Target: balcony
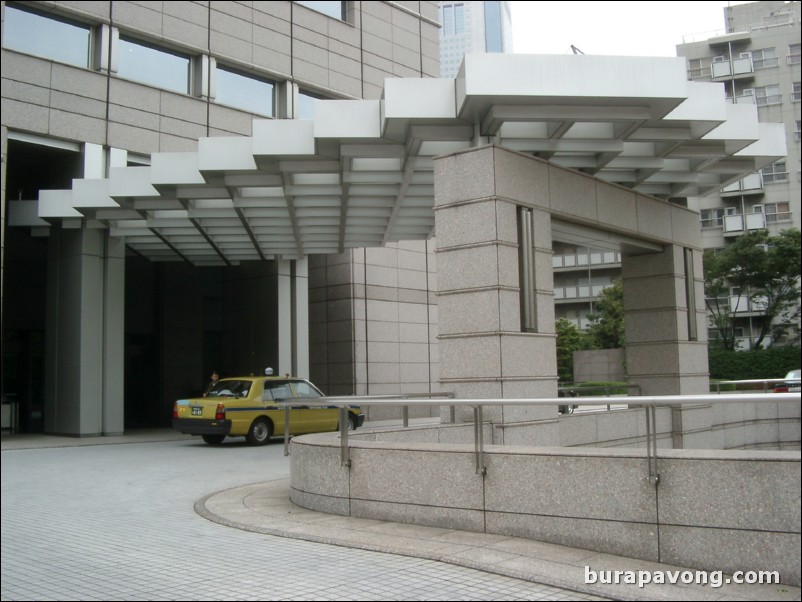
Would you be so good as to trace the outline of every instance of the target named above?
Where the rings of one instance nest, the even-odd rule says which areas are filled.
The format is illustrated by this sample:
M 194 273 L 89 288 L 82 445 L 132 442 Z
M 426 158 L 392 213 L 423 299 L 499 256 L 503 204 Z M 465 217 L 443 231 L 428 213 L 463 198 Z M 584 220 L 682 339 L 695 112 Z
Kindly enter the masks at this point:
M 713 81 L 717 81 L 752 77 L 754 72 L 754 68 L 751 57 L 747 52 L 743 56 L 731 59 L 723 56 L 716 56 L 711 66 Z
M 727 100 L 735 104 L 757 104 L 754 94 L 749 93 L 745 93 L 734 97 L 727 97 Z
M 736 351 L 745 351 L 750 350 L 753 346 L 753 340 L 749 337 L 744 336 L 742 337 L 736 337 L 734 341 Z M 771 346 L 772 342 L 772 338 L 767 335 L 762 342 L 762 347 L 767 347 Z
M 726 197 L 756 194 L 760 194 L 764 193 L 762 176 L 758 171 L 745 177 L 721 189 L 721 196 Z
M 566 255 L 555 255 L 552 259 L 553 268 L 558 269 L 564 268 L 569 269 L 595 267 L 620 267 L 621 259 L 620 253 L 612 251 L 593 251 L 595 252 Z
M 738 236 L 750 231 L 762 229 L 766 227 L 765 215 L 761 212 L 755 212 L 742 215 L 741 214 L 725 215 L 723 223 L 724 236 Z
M 707 305 L 712 306 L 722 306 L 729 307 L 730 312 L 740 317 L 747 317 L 750 315 L 761 314 L 765 312 L 768 302 L 767 297 L 757 297 L 751 301 L 748 296 L 740 295 L 732 295 L 713 298 L 708 297 L 706 300 Z
M 596 285 L 590 286 L 586 285 L 563 287 L 554 286 L 554 298 L 556 302 L 589 302 L 598 296 L 606 288 L 612 286 L 612 284 Z

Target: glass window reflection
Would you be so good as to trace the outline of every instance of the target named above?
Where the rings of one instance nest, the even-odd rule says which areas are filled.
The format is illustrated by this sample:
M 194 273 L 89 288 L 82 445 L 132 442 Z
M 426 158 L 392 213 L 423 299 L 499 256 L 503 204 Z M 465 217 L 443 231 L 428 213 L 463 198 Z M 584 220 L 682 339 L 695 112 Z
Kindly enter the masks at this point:
M 338 1 L 298 1 L 297 3 L 336 19 L 345 21 L 346 20 L 344 2 Z
M 298 119 L 306 119 L 310 120 L 314 119 L 314 109 L 315 101 L 319 99 L 319 97 L 303 92 L 299 92 L 298 99 Z
M 7 5 L 5 11 L 4 19 L 3 46 L 7 48 L 86 68 L 89 64 L 90 48 L 90 27 L 79 23 L 49 16 Z
M 131 39 L 121 37 L 118 44 L 117 74 L 122 77 L 157 87 L 185 94 L 189 93 L 190 57 L 164 49 L 160 49 Z
M 270 116 L 274 116 L 274 83 L 260 79 L 229 69 L 218 66 L 216 70 L 215 99 L 217 103 L 222 104 L 254 113 Z

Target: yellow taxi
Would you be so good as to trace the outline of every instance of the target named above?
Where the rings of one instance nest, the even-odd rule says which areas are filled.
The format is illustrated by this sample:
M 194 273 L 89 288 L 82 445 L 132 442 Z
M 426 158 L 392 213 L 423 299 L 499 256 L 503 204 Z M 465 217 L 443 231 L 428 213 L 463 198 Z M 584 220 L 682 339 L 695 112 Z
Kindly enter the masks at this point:
M 250 445 L 265 445 L 274 434 L 284 434 L 285 410 L 276 406 L 283 400 L 302 398 L 319 400 L 324 397 L 321 391 L 310 382 L 301 378 L 251 375 L 218 380 L 202 398 L 176 400 L 173 409 L 172 425 L 178 432 L 201 436 L 206 443 L 212 445 L 220 444 L 226 437 L 244 436 Z M 290 409 L 289 430 L 291 435 L 339 430 L 339 408 L 332 407 L 299 407 Z M 347 428 L 352 431 L 363 424 L 364 416 L 358 407 L 349 407 Z

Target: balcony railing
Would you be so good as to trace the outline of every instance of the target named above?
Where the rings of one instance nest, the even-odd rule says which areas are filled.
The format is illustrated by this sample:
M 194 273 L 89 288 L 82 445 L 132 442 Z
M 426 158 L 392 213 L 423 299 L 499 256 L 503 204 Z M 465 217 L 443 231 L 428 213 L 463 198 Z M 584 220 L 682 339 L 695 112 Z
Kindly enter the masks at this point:
M 552 261 L 554 268 L 574 268 L 579 267 L 613 265 L 620 264 L 621 260 L 620 253 L 612 251 L 600 251 L 596 252 L 553 256 Z
M 784 182 L 788 181 L 788 172 L 781 172 L 767 173 L 763 172 L 763 182 L 767 184 L 770 183 Z
M 756 96 L 756 102 L 757 106 L 765 106 L 777 104 L 782 104 L 782 94 L 772 94 L 774 95 L 760 96 Z
M 723 225 L 725 234 L 739 234 L 748 231 L 763 229 L 766 227 L 765 214 L 756 212 L 755 213 L 728 215 L 724 216 L 724 220 Z
M 748 296 L 742 295 L 733 295 L 727 296 L 723 296 L 714 298 L 710 297 L 706 297 L 706 304 L 710 306 L 728 306 L 730 312 L 737 314 L 760 313 L 764 312 L 768 304 L 768 298 L 759 296 L 751 300 Z
M 792 214 L 789 210 L 789 212 L 765 213 L 766 223 L 769 224 L 781 222 L 788 222 L 792 220 Z
M 760 193 L 763 189 L 763 182 L 760 172 L 755 172 L 721 189 L 722 195 L 725 195 L 735 193 L 739 194 L 750 193 Z
M 605 285 L 558 287 L 554 287 L 554 296 L 555 300 L 565 300 L 588 301 L 597 296 L 606 288 L 609 288 L 612 284 Z
M 751 57 L 738 57 L 740 58 L 727 59 L 712 63 L 712 76 L 714 80 L 724 78 L 748 75 L 753 73 L 754 69 Z

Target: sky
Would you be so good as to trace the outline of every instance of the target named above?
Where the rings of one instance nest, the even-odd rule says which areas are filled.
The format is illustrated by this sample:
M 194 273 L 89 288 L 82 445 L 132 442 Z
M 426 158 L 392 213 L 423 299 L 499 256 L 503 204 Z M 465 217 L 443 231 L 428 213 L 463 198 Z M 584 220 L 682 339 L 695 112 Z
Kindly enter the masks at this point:
M 676 45 L 686 42 L 699 41 L 724 32 L 724 7 L 746 2 L 708 1 L 631 1 L 627 2 L 609 1 L 517 1 L 511 1 L 514 52 L 526 54 L 571 54 L 571 44 L 586 54 L 601 55 L 648 56 L 676 56 Z

